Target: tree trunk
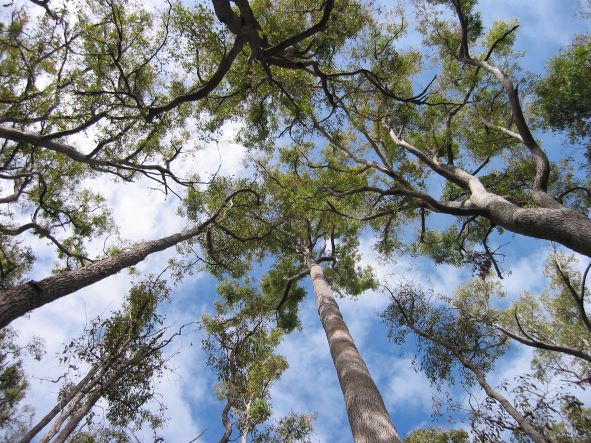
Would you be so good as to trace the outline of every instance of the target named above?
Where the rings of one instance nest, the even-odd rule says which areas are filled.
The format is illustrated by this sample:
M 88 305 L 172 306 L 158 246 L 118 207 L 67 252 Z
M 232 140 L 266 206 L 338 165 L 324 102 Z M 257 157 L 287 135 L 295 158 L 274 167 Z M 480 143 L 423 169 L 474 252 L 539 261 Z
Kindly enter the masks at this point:
M 39 443 L 48 443 L 60 430 L 64 422 L 68 421 L 68 417 L 73 416 L 79 408 L 79 403 L 83 400 L 85 393 L 80 391 L 71 401 L 66 410 L 61 412 L 57 417 L 50 428 L 47 432 L 39 441 Z
M 0 295 L 0 329 L 6 326 L 13 320 L 35 309 L 117 273 L 144 260 L 149 255 L 167 249 L 202 233 L 209 223 L 206 222 L 197 227 L 156 240 L 140 243 L 128 250 L 98 261 L 86 266 L 43 279 L 37 282 L 33 281 L 11 288 Z
M 343 319 L 331 289 L 325 279 L 321 266 L 308 257 L 304 257 L 308 268 L 318 306 L 319 315 L 327 337 L 331 353 L 343 394 L 349 421 L 355 443 L 399 443 L 400 439 L 393 425 L 386 409 L 382 398 L 363 360 L 358 351 Z
M 100 390 L 91 395 L 84 405 L 77 409 L 74 414 L 73 414 L 59 434 L 52 441 L 52 443 L 64 443 L 76 428 L 80 422 L 88 413 L 101 397 L 102 393 Z
M 222 417 L 221 417 L 223 425 L 225 430 L 223 435 L 219 442 L 220 443 L 228 443 L 230 439 L 232 432 L 232 425 L 229 419 L 229 413 L 232 407 L 232 400 L 228 399 L 224 408 L 222 412 Z
M 482 372 L 467 358 L 463 354 L 455 352 L 455 354 L 462 364 L 463 366 L 467 368 L 475 375 L 478 382 L 485 392 L 487 396 L 497 401 L 517 423 L 522 430 L 536 443 L 550 443 L 554 441 L 547 438 L 536 430 L 516 408 L 511 403 L 511 402 L 488 384 Z
M 78 395 L 97 372 L 100 367 L 93 367 L 85 377 L 63 398 L 56 404 L 52 410 L 48 413 L 34 426 L 22 437 L 19 443 L 28 443 L 63 410 L 64 407 L 66 406 Z

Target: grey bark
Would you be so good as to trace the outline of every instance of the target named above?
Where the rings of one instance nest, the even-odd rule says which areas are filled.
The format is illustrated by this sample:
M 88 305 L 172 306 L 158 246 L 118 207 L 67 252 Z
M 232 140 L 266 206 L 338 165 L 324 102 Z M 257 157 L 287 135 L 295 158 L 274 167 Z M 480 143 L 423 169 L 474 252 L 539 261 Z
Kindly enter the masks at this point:
M 306 263 L 313 286 L 318 306 L 319 315 L 326 334 L 330 350 L 344 398 L 349 421 L 353 435 L 355 443 L 399 443 L 400 439 L 386 409 L 382 398 L 363 360 L 343 319 L 331 289 L 325 279 L 321 266 L 306 256 Z
M 64 443 L 68 437 L 69 437 L 79 424 L 101 397 L 102 391 L 98 391 L 93 393 L 87 401 L 71 415 L 71 417 L 66 424 L 59 434 L 52 440 L 52 443 Z
M 471 196 L 463 202 L 441 202 L 434 210 L 444 213 L 456 214 L 460 211 L 464 211 L 468 214 L 477 214 L 488 218 L 496 224 L 510 231 L 531 237 L 553 241 L 561 244 L 572 250 L 591 257 L 591 220 L 586 216 L 561 205 L 547 194 L 539 190 L 534 192 L 535 200 L 542 207 L 536 208 L 523 208 L 518 206 L 499 195 L 489 192 L 477 177 L 453 165 L 442 164 L 435 158 L 429 158 L 426 154 L 407 142 L 399 138 L 394 131 L 390 131 L 390 135 L 394 143 L 408 151 L 430 167 L 436 173 L 469 191 Z
M 522 208 L 509 202 L 501 197 L 487 192 L 472 195 L 471 200 L 478 200 L 478 206 L 482 207 L 488 218 L 496 224 L 510 231 L 524 235 L 556 242 L 584 255 L 591 257 L 591 219 L 568 208 Z

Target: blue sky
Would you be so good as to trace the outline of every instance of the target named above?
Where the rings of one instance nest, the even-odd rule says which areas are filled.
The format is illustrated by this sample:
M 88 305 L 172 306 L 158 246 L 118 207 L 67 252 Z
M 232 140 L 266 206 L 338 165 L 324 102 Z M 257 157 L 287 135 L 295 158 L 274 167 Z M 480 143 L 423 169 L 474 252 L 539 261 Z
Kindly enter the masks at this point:
M 279 350 L 288 360 L 290 367 L 272 389 L 274 417 L 279 417 L 293 410 L 316 413 L 314 442 L 350 442 L 351 438 L 340 389 L 309 285 L 304 283 L 309 294 L 301 308 L 302 330 L 287 336 Z M 412 366 L 412 348 L 397 349 L 387 341 L 385 328 L 376 315 L 387 306 L 387 299 L 382 293 L 363 294 L 358 300 L 339 300 L 343 314 L 360 351 L 376 381 L 395 424 L 402 436 L 414 428 L 434 425 L 430 416 L 434 391 Z M 87 319 L 118 308 L 120 300 L 130 287 L 130 276 L 124 272 L 40 309 L 13 324 L 21 333 L 22 343 L 37 334 L 46 340 L 48 352 L 42 363 L 27 361 L 26 368 L 33 378 L 27 402 L 34 406 L 40 416 L 53 406 L 58 386 L 39 380 L 61 374 L 56 355 L 68 338 L 78 335 Z M 170 442 L 187 442 L 205 430 L 200 442 L 217 442 L 222 434 L 220 418 L 222 406 L 215 398 L 212 388 L 215 378 L 205 365 L 206 355 L 200 350 L 201 334 L 197 331 L 174 342 L 169 352 L 179 352 L 171 362 L 174 370 L 163 379 L 159 388 L 162 401 L 168 406 L 169 425 L 161 434 Z M 521 66 L 535 73 L 542 73 L 548 57 L 554 55 L 578 33 L 589 32 L 591 26 L 577 14 L 582 2 L 570 0 L 482 0 L 479 7 L 486 25 L 497 19 L 517 18 L 521 24 L 517 39 L 517 48 L 526 52 Z M 155 238 L 178 231 L 185 224 L 175 211 L 177 203 L 154 191 L 146 191 L 145 183 L 119 185 L 105 178 L 101 182 L 88 183 L 104 193 L 113 208 L 114 217 L 120 228 L 121 237 L 133 241 Z M 503 250 L 506 255 L 504 268 L 512 272 L 503 280 L 510 299 L 525 290 L 537 293 L 544 288 L 543 268 L 550 245 L 546 242 L 506 234 L 500 239 L 494 239 L 500 244 L 510 242 Z M 404 276 L 440 292 L 449 292 L 472 274 L 470 270 L 434 265 L 425 259 L 415 260 L 400 256 L 394 263 L 380 263 L 372 249 L 372 238 L 368 235 L 361 244 L 364 262 L 372 265 L 380 277 L 396 281 Z M 215 294 L 215 281 L 204 274 L 196 274 L 187 278 L 173 291 L 173 302 L 167 309 L 170 321 L 179 324 L 198 319 L 201 313 L 210 311 Z M 221 174 L 239 175 L 243 169 L 244 149 L 231 140 L 238 127 L 225 126 L 220 142 L 206 145 L 189 164 L 207 173 L 216 170 L 221 159 Z M 493 377 L 494 382 L 528 369 L 530 354 L 513 351 L 498 367 Z M 29 240 L 40 259 L 32 274 L 35 278 L 50 273 L 53 249 L 32 236 Z M 173 250 L 160 253 L 137 266 L 139 274 L 160 271 L 174 254 Z M 562 137 L 539 134 L 551 159 L 560 158 L 565 152 Z M 412 33 L 405 40 L 405 44 L 421 44 Z M 446 416 L 435 422 L 446 425 Z M 103 246 L 97 242 L 93 247 L 99 250 Z M 465 395 L 459 390 L 454 395 Z

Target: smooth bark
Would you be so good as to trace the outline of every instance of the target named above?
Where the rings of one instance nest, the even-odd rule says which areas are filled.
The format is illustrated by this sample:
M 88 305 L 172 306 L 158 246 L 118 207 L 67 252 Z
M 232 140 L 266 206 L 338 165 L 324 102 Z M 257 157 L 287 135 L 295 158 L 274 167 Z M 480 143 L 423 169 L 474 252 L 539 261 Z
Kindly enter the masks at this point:
M 97 391 L 91 395 L 89 399 L 71 415 L 71 417 L 66 424 L 59 434 L 52 440 L 52 443 L 64 443 L 92 408 L 98 401 L 101 397 L 103 391 Z M 45 443 L 43 440 L 39 443 Z
M 536 203 L 541 206 L 537 208 L 523 208 L 494 193 L 489 192 L 480 180 L 475 176 L 453 165 L 443 164 L 434 158 L 430 158 L 423 152 L 404 140 L 400 139 L 394 131 L 389 131 L 393 142 L 412 154 L 439 175 L 469 191 L 470 197 L 462 202 L 456 202 L 455 207 L 448 209 L 442 204 L 432 209 L 438 212 L 456 214 L 460 211 L 465 211 L 467 215 L 480 215 L 488 218 L 495 224 L 515 233 L 556 242 L 584 255 L 591 257 L 591 219 L 584 215 L 561 205 L 558 201 L 545 194 L 546 198 L 541 198 L 542 191 L 537 191 Z
M 316 296 L 320 318 L 326 334 L 330 350 L 343 394 L 354 441 L 358 443 L 396 443 L 401 441 L 385 407 L 383 400 L 363 360 L 343 319 L 331 289 L 325 279 L 321 266 L 306 256 L 306 263 Z
M 476 205 L 483 210 L 492 222 L 510 231 L 528 236 L 552 241 L 561 244 L 578 253 L 591 257 L 591 219 L 568 208 L 521 208 L 501 197 L 484 191 L 477 194 L 473 193 L 470 200 L 475 201 Z

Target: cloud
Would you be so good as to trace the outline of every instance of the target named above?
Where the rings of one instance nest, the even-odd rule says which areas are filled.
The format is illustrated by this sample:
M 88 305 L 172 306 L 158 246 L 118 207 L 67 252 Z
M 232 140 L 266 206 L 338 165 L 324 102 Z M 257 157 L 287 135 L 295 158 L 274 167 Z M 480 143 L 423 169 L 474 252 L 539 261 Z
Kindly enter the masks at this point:
M 393 417 L 402 410 L 407 412 L 414 410 L 427 416 L 432 409 L 433 390 L 421 372 L 417 372 L 414 367 L 410 358 L 404 358 L 392 359 L 386 362 L 389 374 L 393 374 L 389 379 L 387 383 L 387 388 L 383 392 L 383 396 L 387 407 L 393 411 Z

